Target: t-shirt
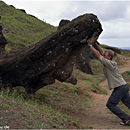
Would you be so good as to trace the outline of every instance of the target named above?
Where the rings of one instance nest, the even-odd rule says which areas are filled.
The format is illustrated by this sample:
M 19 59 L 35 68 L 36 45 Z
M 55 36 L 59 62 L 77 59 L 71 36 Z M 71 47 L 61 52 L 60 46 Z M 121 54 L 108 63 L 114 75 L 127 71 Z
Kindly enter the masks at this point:
M 109 89 L 112 89 L 118 87 L 122 85 L 125 85 L 127 83 L 125 81 L 119 72 L 117 64 L 115 61 L 109 60 L 105 58 L 102 56 L 102 60 L 101 61 L 104 67 L 103 66 L 103 71 L 107 79 L 109 87 Z

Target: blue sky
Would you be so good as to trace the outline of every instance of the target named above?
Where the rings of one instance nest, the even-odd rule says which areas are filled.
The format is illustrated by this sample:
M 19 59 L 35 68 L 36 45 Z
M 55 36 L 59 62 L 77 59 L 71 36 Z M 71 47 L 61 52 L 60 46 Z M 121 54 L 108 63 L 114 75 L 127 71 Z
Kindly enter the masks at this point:
M 53 0 L 8 0 L 1 0 L 3 1 L 7 4 L 9 5 L 13 5 L 17 8 L 21 9 L 25 9 L 28 14 L 31 14 L 37 17 L 42 20 L 46 21 L 46 22 L 52 24 L 50 25 L 58 26 L 59 23 L 61 19 L 66 19 L 71 20 L 77 17 L 86 13 L 92 13 L 96 15 L 99 19 L 102 25 L 103 29 L 103 31 L 99 38 L 99 43 L 117 47 L 130 47 L 130 1 L 128 0 L 124 1 L 112 0 L 96 0 L 87 1 L 89 0 L 79 1 L 61 0 L 57 1 Z

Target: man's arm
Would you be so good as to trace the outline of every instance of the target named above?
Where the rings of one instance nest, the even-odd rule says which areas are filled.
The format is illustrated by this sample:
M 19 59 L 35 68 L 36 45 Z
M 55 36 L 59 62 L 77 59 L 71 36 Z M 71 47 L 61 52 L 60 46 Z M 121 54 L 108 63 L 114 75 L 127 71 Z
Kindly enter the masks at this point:
M 104 53 L 104 51 L 97 43 L 96 41 L 95 44 L 100 54 L 103 55 Z
M 88 46 L 90 46 L 90 48 L 96 57 L 101 61 L 102 60 L 102 55 L 99 53 L 99 51 L 96 50 L 91 44 L 93 43 L 94 37 L 93 37 L 89 40 L 89 42 L 88 42 Z M 97 42 L 94 43 L 97 44 L 97 48 L 99 48 L 101 52 L 101 53 L 104 53 L 101 47 L 97 44 Z M 91 46 L 90 45 L 91 45 Z M 101 49 L 100 48 L 101 48 Z
M 90 48 L 94 55 L 101 61 L 102 59 L 102 55 L 98 52 L 100 51 L 98 51 L 92 46 L 90 46 Z

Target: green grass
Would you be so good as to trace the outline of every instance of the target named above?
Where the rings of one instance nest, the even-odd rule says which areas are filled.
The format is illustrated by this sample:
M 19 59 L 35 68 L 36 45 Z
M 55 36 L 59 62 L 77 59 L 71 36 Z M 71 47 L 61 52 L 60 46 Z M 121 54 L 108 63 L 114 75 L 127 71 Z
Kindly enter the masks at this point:
M 126 71 L 127 74 L 130 75 L 130 71 Z
M 93 92 L 101 94 L 107 94 L 107 92 L 101 88 L 96 84 L 89 80 L 85 81 L 89 83 L 89 86 Z
M 0 1 L 0 13 L 1 19 L 0 23 L 3 27 L 3 33 L 8 42 L 8 46 L 7 44 L 6 49 L 7 50 L 15 49 L 28 46 L 36 43 L 42 39 L 43 39 L 57 30 L 57 28 L 46 23 L 25 13 L 17 9 L 11 7 L 5 4 L 4 2 Z
M 61 83 L 56 83 L 54 84 L 41 89 L 34 94 L 35 95 L 27 95 L 21 87 L 17 87 L 13 89 L 9 89 L 1 88 L 0 95 L 0 111 L 1 117 L 7 116 L 6 117 L 8 118 L 2 120 L 2 123 L 6 122 L 16 122 L 16 126 L 20 121 L 21 125 L 21 126 L 16 127 L 14 124 L 12 127 L 10 123 L 9 124 L 10 128 L 14 128 L 33 129 L 47 129 L 54 128 L 58 129 L 73 128 L 78 128 L 82 127 L 80 121 L 71 117 L 70 113 L 74 113 L 78 111 L 81 111 L 86 110 L 89 105 L 90 99 L 88 100 L 86 95 L 80 95 L 80 90 L 81 88 L 77 85 L 75 86 L 68 83 L 60 84 Z M 1 114 L 1 110 L 6 112 L 2 113 Z M 64 88 L 68 88 L 65 91 Z
M 130 88 L 130 70 L 126 71 L 122 74 L 122 75 L 126 82 L 127 82 Z
M 52 105 L 50 106 L 55 106 L 56 109 L 61 109 L 62 111 L 66 111 L 66 113 L 75 112 L 73 111 L 82 110 L 86 110 L 87 106 L 88 106 L 90 101 L 86 98 L 90 97 L 90 96 L 83 94 L 81 96 L 80 92 L 82 89 L 82 88 L 78 86 L 80 85 L 73 85 L 69 83 L 64 83 L 62 84 L 56 83 L 50 86 L 48 86 L 42 89 L 37 92 L 38 96 L 46 95 L 45 96 L 46 102 L 50 104 Z M 58 105 L 55 105 L 56 104 Z
M 70 116 L 63 112 L 57 111 L 59 110 L 54 109 L 49 105 L 42 101 L 39 102 L 35 97 L 27 95 L 25 96 L 24 94 L 19 95 L 19 93 L 4 89 L 0 91 L 0 98 L 1 96 L 0 103 L 1 101 L 0 107 L 3 112 L 3 110 L 6 112 L 2 113 L 0 111 L 1 117 L 7 117 L 3 119 L 1 123 L 4 124 L 4 122 L 14 122 L 15 120 L 16 126 L 20 121 L 21 125 L 22 126 L 18 126 L 15 128 L 31 129 L 54 128 L 66 128 L 66 127 L 65 123 L 70 122 L 71 124 L 72 120 L 70 117 Z M 9 123 L 10 127 L 11 127 L 10 123 Z
M 130 50 L 121 50 L 121 54 L 126 57 L 130 57 Z

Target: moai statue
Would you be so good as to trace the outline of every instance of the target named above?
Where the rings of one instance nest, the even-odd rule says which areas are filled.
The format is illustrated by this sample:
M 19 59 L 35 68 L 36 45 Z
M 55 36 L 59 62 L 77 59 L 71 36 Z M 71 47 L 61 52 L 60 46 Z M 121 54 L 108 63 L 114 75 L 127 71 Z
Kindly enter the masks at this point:
M 7 43 L 7 42 L 2 32 L 2 28 L 3 29 L 1 25 L 0 26 L 0 53 L 5 52 L 5 46 Z

